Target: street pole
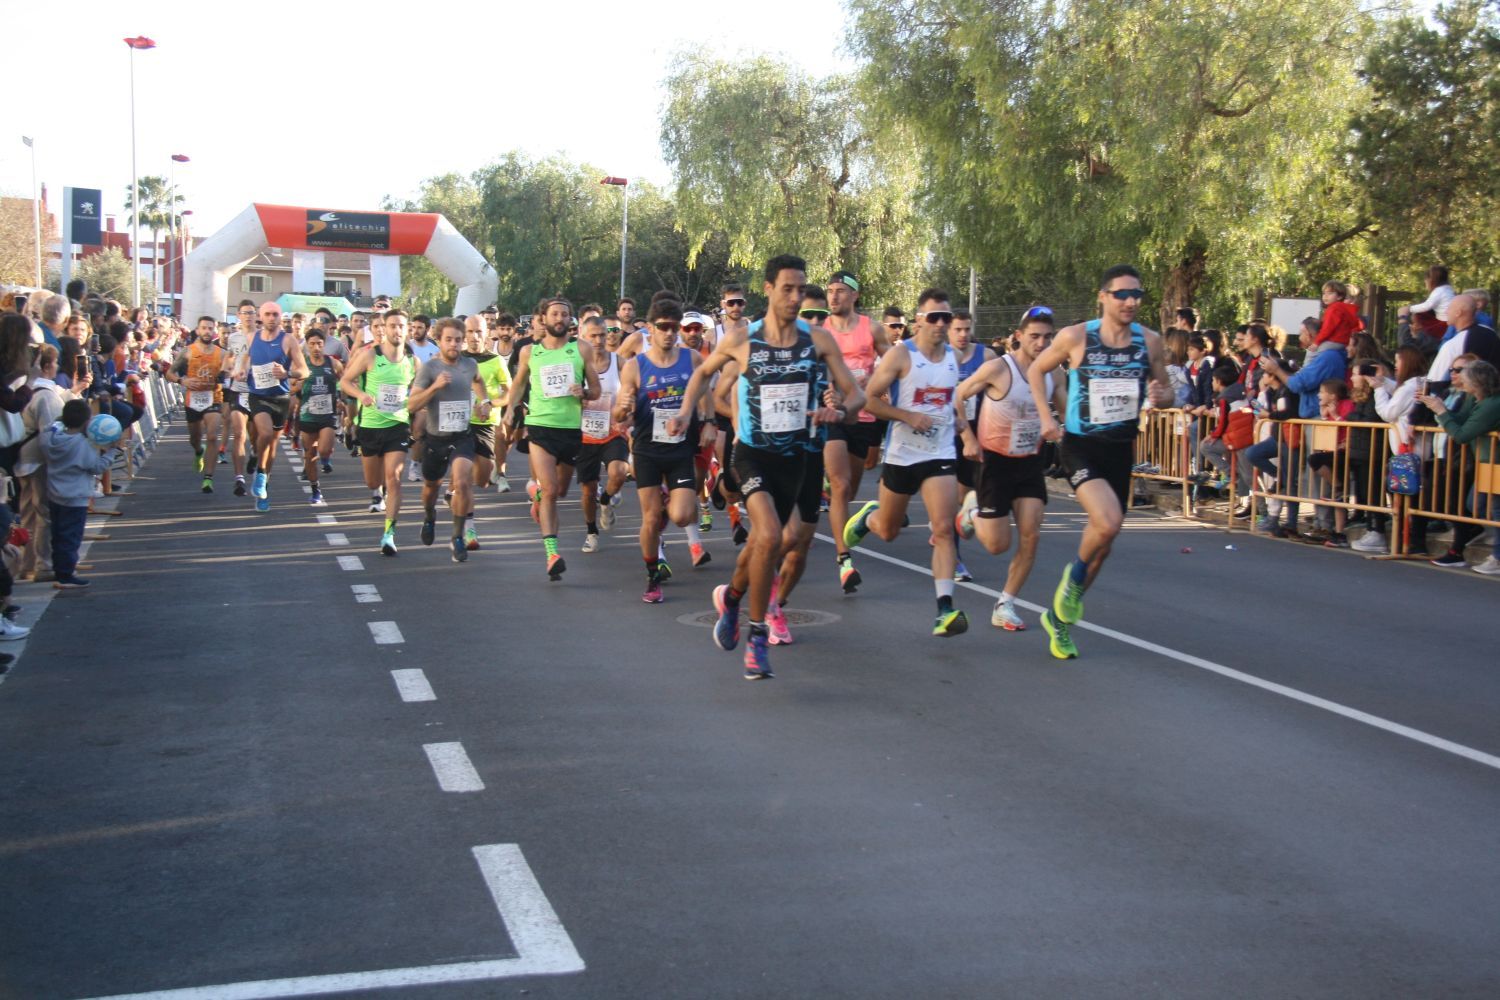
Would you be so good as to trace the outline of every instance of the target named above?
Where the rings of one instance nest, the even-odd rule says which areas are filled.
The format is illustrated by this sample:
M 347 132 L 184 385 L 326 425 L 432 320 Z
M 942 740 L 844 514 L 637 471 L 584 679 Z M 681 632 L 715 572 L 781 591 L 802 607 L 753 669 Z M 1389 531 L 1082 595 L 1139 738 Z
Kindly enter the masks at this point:
M 155 48 L 155 42 L 144 35 L 123 39 L 130 49 L 131 157 L 132 165 L 132 214 L 133 218 L 132 245 L 133 280 L 131 299 L 133 309 L 140 306 L 140 200 L 137 161 L 136 111 L 135 92 L 134 53 L 137 49 Z
M 35 260 L 35 284 L 38 289 L 43 288 L 42 251 L 42 245 L 39 192 L 37 178 L 35 146 L 33 137 L 23 136 L 22 140 L 31 152 L 31 162 L 33 186 L 34 232 L 36 249 Z
M 968 307 L 971 315 L 974 317 L 973 322 L 977 329 L 977 317 L 976 313 L 978 304 L 978 295 L 977 274 L 975 268 L 971 266 L 969 270 L 969 303 Z
M 621 264 L 619 298 L 625 298 L 627 240 L 628 222 L 628 197 L 629 193 L 628 184 L 622 186 L 622 205 Z
M 180 317 L 176 299 L 172 296 L 173 274 L 180 244 L 178 236 L 178 217 L 176 201 L 175 168 L 177 164 L 190 162 L 190 158 L 183 154 L 174 154 L 170 157 L 172 165 L 169 169 L 169 207 L 168 255 L 165 291 L 174 316 Z

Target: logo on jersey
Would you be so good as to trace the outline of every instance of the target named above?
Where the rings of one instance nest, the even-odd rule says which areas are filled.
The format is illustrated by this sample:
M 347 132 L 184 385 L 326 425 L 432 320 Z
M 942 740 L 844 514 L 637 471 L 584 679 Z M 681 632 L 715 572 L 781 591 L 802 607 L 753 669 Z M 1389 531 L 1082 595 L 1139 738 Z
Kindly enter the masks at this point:
M 914 405 L 921 406 L 944 406 L 951 405 L 954 390 L 950 387 L 926 386 L 914 389 L 912 400 Z

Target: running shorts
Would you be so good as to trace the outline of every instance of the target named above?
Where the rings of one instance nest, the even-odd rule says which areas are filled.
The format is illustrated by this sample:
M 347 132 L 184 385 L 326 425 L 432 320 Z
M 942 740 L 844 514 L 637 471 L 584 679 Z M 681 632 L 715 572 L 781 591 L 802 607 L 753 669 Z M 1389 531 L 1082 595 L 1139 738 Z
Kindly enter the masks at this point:
M 798 516 L 803 524 L 816 525 L 820 518 L 824 476 L 824 461 L 821 451 L 807 454 L 801 489 L 798 494 L 796 506 Z
M 747 498 L 763 491 L 770 496 L 781 524 L 785 524 L 796 507 L 807 463 L 807 454 L 804 449 L 791 454 L 784 454 L 757 449 L 736 440 L 733 451 L 732 466 L 740 484 L 740 493 Z
M 985 452 L 977 488 L 977 518 L 1001 518 L 1010 514 L 1017 498 L 1035 498 L 1046 504 L 1048 497 L 1045 482 L 1046 462 L 1040 454 L 1026 457 L 1010 457 L 991 452 Z
M 582 446 L 581 429 L 570 429 L 527 425 L 527 436 L 532 446 L 539 448 L 551 455 L 561 464 L 572 466 L 576 465 Z
M 357 439 L 362 457 L 377 457 L 393 452 L 404 453 L 410 450 L 410 430 L 408 425 L 401 423 L 393 426 L 380 428 L 360 426 L 357 430 Z
M 601 481 L 609 464 L 616 461 L 624 462 L 629 459 L 629 450 L 623 437 L 617 437 L 601 444 L 583 444 L 580 449 L 576 466 L 576 479 L 581 484 L 589 484 Z
M 1112 439 L 1100 436 L 1065 434 L 1059 450 L 1060 462 L 1075 492 L 1085 481 L 1100 480 L 1106 481 L 1118 498 L 1122 512 L 1128 511 L 1131 486 L 1131 473 L 1135 460 L 1135 439 Z
M 905 466 L 897 465 L 887 462 L 882 466 L 881 483 L 895 493 L 910 496 L 918 493 L 923 482 L 930 478 L 956 475 L 957 467 L 957 459 L 934 459 Z
M 253 420 L 256 414 L 264 413 L 268 415 L 274 429 L 280 430 L 285 426 L 290 406 L 290 397 L 285 395 L 273 396 L 258 396 L 250 393 L 248 403 L 248 412 Z
M 638 489 L 659 488 L 664 485 L 670 490 L 685 489 L 693 490 L 696 486 L 696 475 L 694 457 L 691 453 L 676 457 L 658 456 L 636 452 L 633 456 L 635 484 Z
M 469 432 L 455 434 L 443 435 L 429 433 L 424 436 L 424 446 L 421 464 L 421 473 L 424 480 L 429 482 L 441 481 L 446 475 L 452 460 L 461 458 L 473 461 L 476 453 L 474 436 Z

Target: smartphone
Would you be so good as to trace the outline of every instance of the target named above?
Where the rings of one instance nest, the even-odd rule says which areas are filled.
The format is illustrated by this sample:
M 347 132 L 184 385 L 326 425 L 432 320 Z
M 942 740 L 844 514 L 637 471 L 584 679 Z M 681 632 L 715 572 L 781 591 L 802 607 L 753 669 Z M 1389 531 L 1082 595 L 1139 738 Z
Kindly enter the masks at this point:
M 1373 377 L 1377 375 L 1379 370 L 1378 364 L 1374 363 L 1364 363 L 1359 366 L 1357 370 L 1360 375 L 1367 377 Z
M 1418 377 L 1415 379 L 1416 383 L 1416 395 L 1420 397 L 1427 394 L 1427 379 L 1424 377 Z
M 88 359 L 81 355 L 75 358 L 75 365 L 73 377 L 75 381 L 81 381 L 86 377 L 88 369 Z

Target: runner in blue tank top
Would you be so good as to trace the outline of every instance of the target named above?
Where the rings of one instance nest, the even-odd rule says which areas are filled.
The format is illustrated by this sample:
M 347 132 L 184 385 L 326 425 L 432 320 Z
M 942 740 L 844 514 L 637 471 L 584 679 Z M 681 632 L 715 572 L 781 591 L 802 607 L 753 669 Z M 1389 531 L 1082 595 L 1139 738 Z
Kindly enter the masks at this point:
M 281 327 L 282 313 L 280 306 L 274 302 L 267 302 L 258 309 L 263 328 L 250 339 L 248 351 L 239 359 L 234 377 L 249 384 L 248 393 L 252 442 L 256 459 L 256 468 L 251 490 L 258 511 L 269 511 L 268 479 L 280 431 L 285 425 L 289 409 L 289 377 L 304 379 L 308 372 L 302 349 L 292 334 Z
M 1098 295 L 1102 318 L 1060 330 L 1051 346 L 1029 367 L 1028 378 L 1040 417 L 1042 437 L 1061 441 L 1060 460 L 1089 519 L 1076 558 L 1064 571 L 1050 608 L 1041 618 L 1054 656 L 1065 659 L 1078 656 L 1067 626 L 1082 620 L 1084 592 L 1094 581 L 1122 525 L 1128 502 L 1140 408 L 1148 398 L 1158 408 L 1173 403 L 1159 335 L 1135 322 L 1143 292 L 1139 272 L 1126 264 L 1105 270 Z M 1066 363 L 1068 367 L 1068 399 L 1064 430 L 1053 417 L 1046 394 L 1046 375 Z
M 957 355 L 961 383 L 979 370 L 982 365 L 995 358 L 994 352 L 986 345 L 973 342 L 974 324 L 971 312 L 966 309 L 954 309 L 954 317 L 948 332 L 949 344 Z M 977 492 L 982 463 L 965 458 L 961 439 L 956 444 L 958 456 L 958 479 L 961 499 L 960 515 L 977 507 Z M 956 566 L 954 576 L 956 582 L 970 582 L 973 578 L 962 561 L 960 537 L 955 533 Z M 964 418 L 972 431 L 977 431 L 977 416 L 978 398 L 972 396 L 965 401 Z M 962 429 L 956 425 L 955 430 L 956 435 Z
M 699 447 L 710 445 L 718 432 L 707 409 L 684 411 L 684 399 L 694 371 L 701 365 L 701 355 L 677 343 L 683 311 L 679 302 L 667 299 L 652 304 L 648 313 L 648 347 L 626 362 L 620 370 L 618 398 L 613 418 L 621 423 L 633 419 L 634 474 L 642 517 L 640 544 L 649 582 L 642 598 L 645 603 L 662 602 L 661 583 L 665 576 L 661 567 L 660 548 L 662 527 L 663 488 L 667 489 L 666 508 L 668 518 L 682 528 L 695 521 L 697 488 L 694 456 Z M 676 418 L 687 416 L 685 424 Z
M 683 405 L 684 414 L 699 406 L 713 376 L 733 361 L 740 373 L 735 392 L 738 427 L 732 462 L 751 519 L 749 540 L 739 555 L 730 584 L 716 588 L 713 599 L 720 615 L 712 633 L 716 644 L 727 651 L 738 645 L 740 600 L 749 593 L 751 636 L 745 655 L 745 679 L 771 678 L 768 656 L 769 634 L 766 620 L 771 584 L 780 557 L 783 531 L 794 510 L 805 467 L 806 440 L 813 425 L 843 420 L 864 405 L 864 398 L 830 334 L 797 320 L 807 273 L 805 261 L 789 254 L 772 258 L 766 265 L 764 290 L 769 305 L 765 319 L 748 330 L 726 333 L 708 359 L 694 371 Z M 826 365 L 830 379 L 842 396 L 842 406 L 810 408 L 816 361 Z M 680 416 L 669 423 L 669 434 L 685 430 L 687 420 Z

